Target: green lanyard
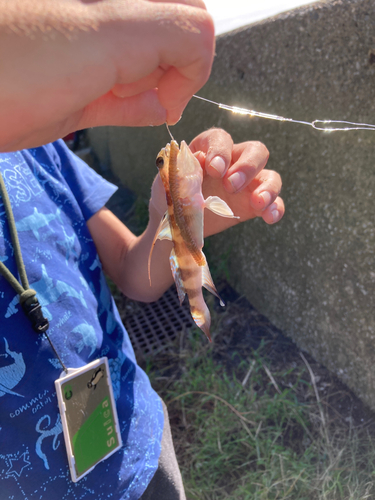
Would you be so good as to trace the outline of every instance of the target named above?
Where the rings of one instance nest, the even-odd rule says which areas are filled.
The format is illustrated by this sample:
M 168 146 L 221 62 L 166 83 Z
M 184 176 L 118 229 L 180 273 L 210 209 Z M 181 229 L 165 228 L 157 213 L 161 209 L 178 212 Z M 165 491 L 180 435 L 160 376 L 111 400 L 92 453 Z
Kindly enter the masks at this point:
M 49 326 L 48 319 L 44 317 L 40 304 L 36 296 L 36 291 L 30 288 L 20 246 L 14 217 L 10 201 L 1 172 L 0 173 L 0 192 L 3 202 L 9 226 L 16 262 L 18 272 L 22 285 L 18 280 L 2 262 L 0 262 L 0 273 L 10 284 L 19 296 L 19 300 L 25 314 L 31 323 L 33 329 L 36 333 L 45 334 L 54 352 L 66 373 L 67 369 L 58 354 L 47 333 Z

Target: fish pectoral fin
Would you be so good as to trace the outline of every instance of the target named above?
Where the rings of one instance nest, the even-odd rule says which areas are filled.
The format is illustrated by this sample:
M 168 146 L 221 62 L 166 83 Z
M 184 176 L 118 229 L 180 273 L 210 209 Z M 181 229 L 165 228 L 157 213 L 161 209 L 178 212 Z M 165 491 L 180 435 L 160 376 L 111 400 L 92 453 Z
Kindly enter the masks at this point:
M 176 286 L 179 299 L 181 305 L 183 303 L 186 293 L 185 287 L 181 278 L 180 270 L 176 255 L 174 249 L 172 249 L 169 260 L 172 273 Z
M 230 208 L 227 204 L 227 203 L 217 196 L 209 196 L 205 201 L 205 208 L 209 209 L 210 210 L 217 215 L 229 218 L 240 218 L 239 216 L 235 216 Z
M 160 223 L 155 237 L 155 242 L 157 239 L 162 240 L 167 240 L 172 241 L 172 236 L 170 228 L 169 219 L 168 213 L 166 212 L 163 217 L 163 218 Z
M 169 221 L 168 212 L 166 212 L 161 220 L 156 232 L 152 243 L 148 260 L 148 274 L 150 285 L 151 287 L 151 260 L 153 249 L 157 239 L 164 240 L 168 240 L 172 241 L 172 237 L 170 227 Z
M 225 304 L 220 297 L 217 291 L 211 276 L 207 262 L 206 264 L 202 269 L 202 286 L 204 287 L 219 299 L 221 307 L 225 306 Z

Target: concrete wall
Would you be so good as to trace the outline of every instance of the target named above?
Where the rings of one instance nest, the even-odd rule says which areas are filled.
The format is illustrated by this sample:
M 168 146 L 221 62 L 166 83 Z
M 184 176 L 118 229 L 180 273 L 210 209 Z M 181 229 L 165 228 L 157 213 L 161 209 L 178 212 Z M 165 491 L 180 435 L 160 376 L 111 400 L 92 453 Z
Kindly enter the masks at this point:
M 375 311 L 374 307 L 375 275 L 374 251 L 375 247 L 375 132 L 322 133 L 305 126 L 234 115 L 203 102 L 192 100 L 181 121 L 172 131 L 177 140 L 188 140 L 201 131 L 212 126 L 223 127 L 238 141 L 251 139 L 264 141 L 270 151 L 269 167 L 280 172 L 283 179 L 283 195 L 287 212 L 282 222 L 270 227 L 257 220 L 230 230 L 230 235 L 214 237 L 213 245 L 217 253 L 231 249 L 229 265 L 232 284 L 280 329 L 335 373 L 375 410 Z M 375 16 L 373 0 L 345 0 L 320 2 L 225 35 L 218 39 L 217 54 L 211 78 L 200 94 L 214 100 L 307 121 L 327 118 L 375 123 Z M 153 129 L 99 129 L 91 131 L 91 138 L 102 162 L 110 163 L 113 171 L 129 186 L 147 197 L 152 178 L 156 173 L 154 162 L 157 152 L 170 140 L 164 126 Z

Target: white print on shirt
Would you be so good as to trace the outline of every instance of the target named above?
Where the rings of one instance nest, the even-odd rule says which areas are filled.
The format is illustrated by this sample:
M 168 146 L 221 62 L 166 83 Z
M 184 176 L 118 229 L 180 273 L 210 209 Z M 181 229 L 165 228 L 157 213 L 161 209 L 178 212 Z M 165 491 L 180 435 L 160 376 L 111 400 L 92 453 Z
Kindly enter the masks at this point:
M 97 347 L 97 339 L 96 332 L 93 326 L 89 324 L 89 323 L 85 321 L 74 328 L 71 333 L 79 334 L 77 338 L 81 337 L 79 341 L 75 340 L 75 350 L 79 353 L 86 347 L 90 347 L 90 352 L 88 357 L 92 356 Z
M 10 455 L 3 457 L 8 467 L 9 468 L 5 471 L 5 479 L 14 478 L 17 482 L 17 480 L 22 474 L 24 470 L 32 464 L 29 460 L 29 454 L 27 450 L 21 454 L 20 452 Z
M 43 189 L 38 182 L 32 173 L 29 167 L 21 164 L 14 166 L 14 169 L 3 169 L 3 176 L 8 192 L 10 199 L 17 205 L 21 202 L 29 202 L 33 196 L 38 196 L 43 193 Z M 20 161 L 24 162 L 22 156 L 20 156 Z
M 72 312 L 70 311 L 65 311 L 63 315 L 59 320 L 59 321 L 54 323 L 54 326 L 50 327 L 48 331 L 50 335 L 57 329 L 61 328 L 69 319 L 72 315 Z M 56 362 L 59 368 L 60 369 L 61 369 L 61 365 L 59 361 L 56 358 Z
M 62 247 L 65 251 L 66 266 L 67 264 L 68 266 L 71 255 L 72 255 L 76 258 L 75 267 L 79 265 L 78 264 L 77 260 L 79 259 L 79 254 L 75 248 L 74 249 L 76 238 L 76 234 L 73 232 L 72 236 L 68 236 L 63 225 L 61 228 L 64 234 L 65 238 L 66 239 L 57 241 L 57 244 Z
M 25 403 L 21 405 L 9 414 L 10 418 L 15 418 L 19 416 L 23 413 L 29 410 L 34 414 L 42 408 L 47 404 L 52 402 L 54 396 L 47 396 L 50 390 L 46 389 L 44 391 L 40 392 Z
M 96 269 L 98 267 L 100 269 L 102 269 L 102 266 L 98 255 L 97 254 L 93 262 L 89 268 L 92 271 Z
M 1 362 L 0 371 L 0 397 L 1 397 L 7 394 L 22 397 L 24 396 L 12 390 L 22 379 L 25 374 L 26 368 L 22 353 L 17 353 L 9 349 L 9 344 L 4 336 L 5 348 L 5 353 L 0 355 L 1 358 L 5 358 L 6 362 L 5 363 Z
M 62 433 L 62 427 L 60 414 L 57 414 L 55 425 L 49 429 L 51 423 L 51 419 L 49 415 L 45 415 L 39 419 L 36 425 L 36 431 L 41 434 L 37 440 L 35 450 L 37 454 L 43 461 L 45 468 L 49 471 L 49 465 L 48 460 L 46 454 L 42 450 L 42 444 L 45 439 L 53 436 L 52 447 L 54 451 L 60 446 L 60 440 L 58 440 L 58 436 Z

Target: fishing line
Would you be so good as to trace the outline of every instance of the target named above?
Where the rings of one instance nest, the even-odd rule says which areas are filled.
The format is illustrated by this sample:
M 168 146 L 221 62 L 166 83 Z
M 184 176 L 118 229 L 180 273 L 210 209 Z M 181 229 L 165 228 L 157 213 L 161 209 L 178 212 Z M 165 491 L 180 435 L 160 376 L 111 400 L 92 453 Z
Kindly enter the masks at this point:
M 234 106 L 230 106 L 222 103 L 219 103 L 197 95 L 192 96 L 196 98 L 218 106 L 221 109 L 231 111 L 235 114 L 247 115 L 252 117 L 256 117 L 278 121 L 295 123 L 310 126 L 319 131 L 329 132 L 362 130 L 375 131 L 375 125 L 371 124 L 361 123 L 339 120 L 320 120 L 318 119 L 311 122 L 297 120 L 267 113 L 260 112 Z
M 165 123 L 167 129 L 170 136 L 173 142 L 175 140 L 169 128 L 168 123 Z

